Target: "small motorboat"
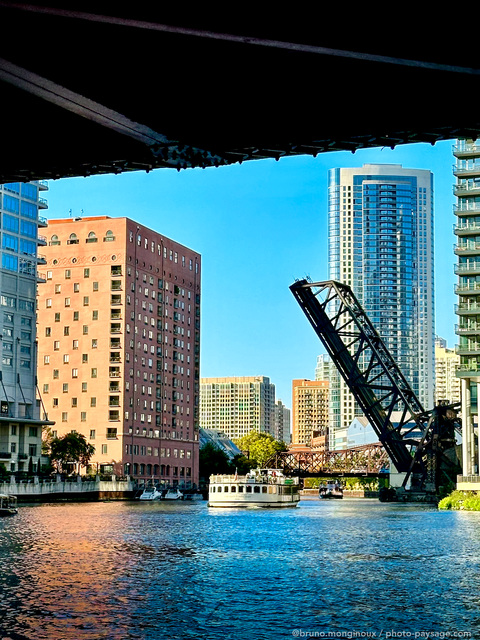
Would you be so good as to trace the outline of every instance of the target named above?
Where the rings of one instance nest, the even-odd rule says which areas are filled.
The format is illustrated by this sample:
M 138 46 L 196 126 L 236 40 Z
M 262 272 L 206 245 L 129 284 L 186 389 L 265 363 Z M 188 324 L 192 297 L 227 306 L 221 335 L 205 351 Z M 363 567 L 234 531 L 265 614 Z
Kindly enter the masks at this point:
M 18 513 L 17 503 L 17 499 L 15 496 L 3 494 L 0 494 L 0 517 L 5 517 L 14 515 Z
M 183 494 L 177 489 L 168 489 L 166 493 L 163 498 L 165 500 L 179 500 L 183 498 Z
M 338 483 L 330 483 L 321 485 L 319 488 L 319 499 L 343 499 L 343 490 L 342 486 Z
M 147 486 L 143 491 L 139 498 L 140 500 L 145 501 L 160 500 L 162 496 L 162 492 L 157 490 L 158 489 L 154 486 Z

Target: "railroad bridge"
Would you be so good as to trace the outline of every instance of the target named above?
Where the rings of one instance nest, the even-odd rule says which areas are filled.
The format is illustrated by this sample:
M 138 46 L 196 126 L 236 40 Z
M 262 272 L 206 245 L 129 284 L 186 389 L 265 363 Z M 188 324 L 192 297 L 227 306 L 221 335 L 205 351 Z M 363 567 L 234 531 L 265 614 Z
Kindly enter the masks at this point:
M 387 454 L 380 442 L 334 451 L 308 452 L 299 451 L 299 452 L 290 451 L 278 453 L 269 460 L 266 466 L 281 469 L 285 475 L 296 476 L 303 478 L 310 477 L 356 477 L 360 476 L 367 477 L 376 477 L 383 476 L 389 472 L 390 462 Z

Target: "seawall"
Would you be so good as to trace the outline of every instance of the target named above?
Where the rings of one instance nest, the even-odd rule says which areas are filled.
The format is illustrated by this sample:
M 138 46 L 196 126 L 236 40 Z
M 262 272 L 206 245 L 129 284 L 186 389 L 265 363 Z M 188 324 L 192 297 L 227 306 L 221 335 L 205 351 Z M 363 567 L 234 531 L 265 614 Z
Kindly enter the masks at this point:
M 83 501 L 124 500 L 132 499 L 136 489 L 130 480 L 118 480 L 113 477 L 111 481 L 97 479 L 84 482 L 80 476 L 72 480 L 61 480 L 59 476 L 55 481 L 41 481 L 37 478 L 31 481 L 16 482 L 12 480 L 7 483 L 0 483 L 0 493 L 16 496 L 19 503 L 67 501 Z

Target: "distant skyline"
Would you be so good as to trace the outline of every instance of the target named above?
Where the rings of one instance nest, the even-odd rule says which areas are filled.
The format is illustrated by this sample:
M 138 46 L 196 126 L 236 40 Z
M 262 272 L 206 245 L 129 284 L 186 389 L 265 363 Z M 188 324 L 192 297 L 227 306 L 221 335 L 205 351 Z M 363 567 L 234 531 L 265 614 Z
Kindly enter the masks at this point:
M 195 169 L 178 172 L 170 169 L 49 181 L 47 218 L 107 215 L 113 217 L 128 217 L 202 253 L 201 377 L 265 375 L 276 385 L 276 397 L 291 408 L 292 379 L 314 378 L 316 358 L 324 349 L 289 291 L 289 286 L 295 279 L 309 276 L 315 281 L 327 279 L 327 217 L 328 169 L 338 167 L 359 167 L 366 163 L 399 164 L 406 168 L 429 169 L 434 173 L 436 333 L 446 339 L 449 347 L 455 345 L 454 282 L 454 215 L 452 139 L 432 145 L 420 144 L 378 149 L 320 154 L 315 158 L 304 156 L 272 160 L 252 161 L 216 169 Z

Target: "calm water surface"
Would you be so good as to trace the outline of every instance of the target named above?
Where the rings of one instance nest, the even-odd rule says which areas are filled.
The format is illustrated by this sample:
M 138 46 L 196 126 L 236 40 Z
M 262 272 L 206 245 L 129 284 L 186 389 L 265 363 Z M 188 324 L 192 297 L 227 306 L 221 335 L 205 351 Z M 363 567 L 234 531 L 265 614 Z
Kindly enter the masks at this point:
M 213 510 L 202 504 L 103 503 L 21 506 L 17 517 L 0 520 L 0 637 L 16 640 L 97 640 L 152 639 L 273 640 L 296 637 L 378 637 L 426 637 L 427 633 L 445 634 L 456 632 L 458 637 L 480 638 L 480 513 L 441 512 L 430 506 L 385 504 L 372 500 L 348 500 L 336 501 L 303 500 L 295 510 Z

